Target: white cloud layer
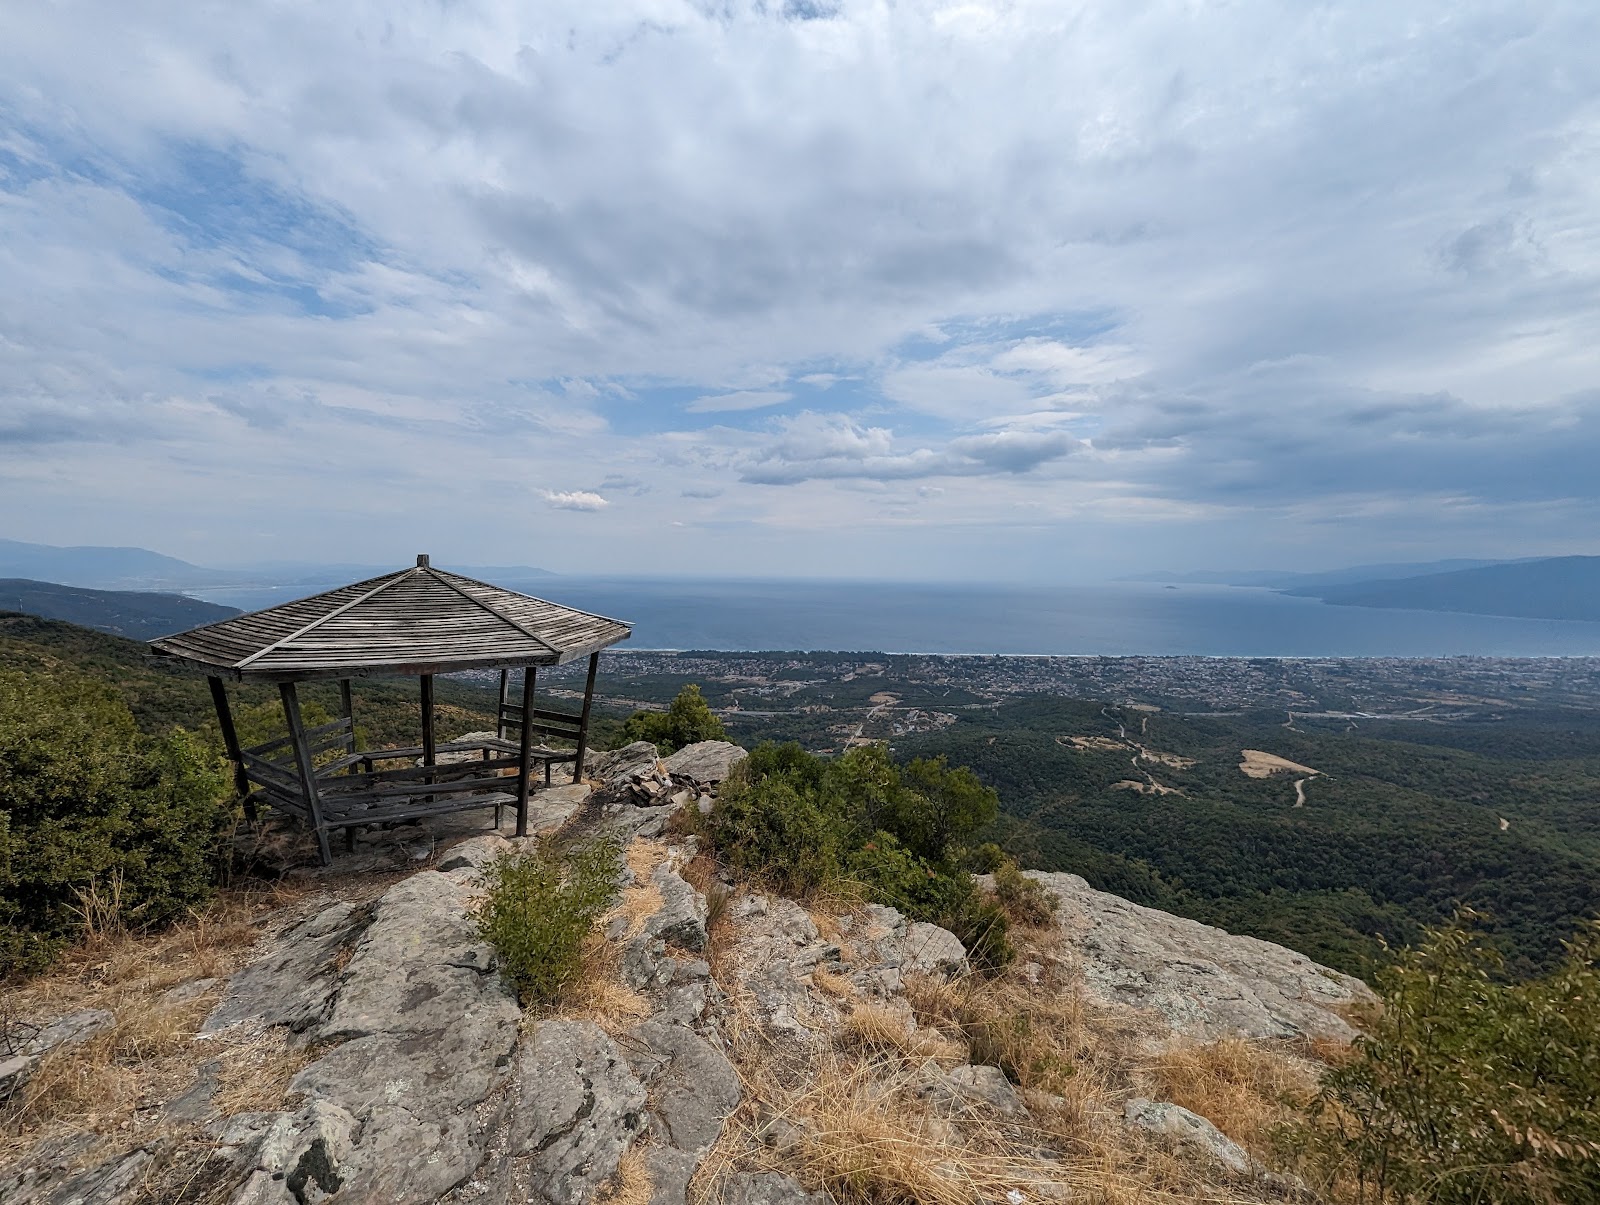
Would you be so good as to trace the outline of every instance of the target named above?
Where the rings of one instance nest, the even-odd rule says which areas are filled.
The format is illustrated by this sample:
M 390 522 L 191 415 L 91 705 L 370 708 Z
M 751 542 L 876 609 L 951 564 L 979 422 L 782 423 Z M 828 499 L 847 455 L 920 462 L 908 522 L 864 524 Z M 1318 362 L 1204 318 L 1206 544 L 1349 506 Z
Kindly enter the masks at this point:
M 732 572 L 927 573 L 931 563 L 986 577 L 1190 565 L 1593 550 L 1600 532 L 1600 148 L 1600 8 L 1587 0 L 1215 5 L 847 0 L 832 5 L 658 1 L 165 5 L 146 0 L 68 0 L 0 8 L 0 506 L 13 539 L 150 545 L 201 561 L 344 555 L 350 542 L 403 559 L 420 535 L 464 560 Z M 548 507 L 530 540 L 522 509 Z

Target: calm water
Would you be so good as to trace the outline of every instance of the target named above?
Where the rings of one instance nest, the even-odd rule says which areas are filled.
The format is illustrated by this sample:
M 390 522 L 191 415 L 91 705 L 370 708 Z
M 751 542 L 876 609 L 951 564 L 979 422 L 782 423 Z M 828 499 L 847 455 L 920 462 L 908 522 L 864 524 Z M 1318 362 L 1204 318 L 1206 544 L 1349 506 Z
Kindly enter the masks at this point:
M 1068 587 L 942 586 L 877 583 L 671 580 L 561 577 L 505 585 L 634 623 L 632 647 L 734 650 L 836 650 L 904 652 L 1121 655 L 1299 656 L 1600 655 L 1600 623 L 1506 618 L 1333 606 L 1259 589 L 1131 584 Z M 201 597 L 247 609 L 268 606 L 305 592 L 252 589 L 195 592 Z

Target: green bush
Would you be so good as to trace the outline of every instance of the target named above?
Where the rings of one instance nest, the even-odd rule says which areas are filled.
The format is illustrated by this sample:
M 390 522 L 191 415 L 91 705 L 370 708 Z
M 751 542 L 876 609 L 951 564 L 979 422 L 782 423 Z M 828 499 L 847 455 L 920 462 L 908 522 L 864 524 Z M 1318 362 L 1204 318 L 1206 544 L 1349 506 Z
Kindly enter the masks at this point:
M 710 820 L 711 837 L 721 855 L 734 867 L 760 877 L 784 893 L 801 895 L 821 890 L 864 889 L 871 899 L 950 929 L 967 944 L 974 963 L 985 968 L 1001 967 L 1012 955 L 1005 916 L 978 892 L 972 878 L 957 862 L 958 846 L 978 827 L 994 819 L 998 799 L 966 770 L 949 768 L 941 757 L 898 768 L 881 745 L 857 747 L 832 762 L 819 759 L 792 744 L 759 746 L 723 785 Z
M 1351 1061 L 1326 1072 L 1311 1123 L 1284 1134 L 1287 1148 L 1309 1152 L 1309 1164 L 1330 1183 L 1339 1182 L 1366 1202 L 1521 1205 L 1600 1200 L 1600 922 L 1590 922 L 1568 946 L 1565 959 L 1551 975 L 1516 983 L 1503 982 L 1500 955 L 1466 915 L 1447 927 L 1430 931 L 1421 946 L 1405 952 L 1375 977 L 1385 1010 L 1368 1035 L 1357 1041 Z
M 227 854 L 226 841 L 237 819 L 233 807 L 224 805 L 227 780 L 219 761 L 199 740 L 179 729 L 158 738 L 141 735 L 127 706 L 106 686 L 72 676 L 0 671 L 0 977 L 39 969 L 90 923 L 138 928 L 164 924 L 208 898 Z
M 572 845 L 544 839 L 528 849 L 503 855 L 483 871 L 484 896 L 472 914 L 480 935 L 496 949 L 502 969 L 525 1004 L 546 1004 L 555 1000 L 562 989 L 581 969 L 585 937 L 616 895 L 620 874 L 621 839 L 609 832 Z
M 723 723 L 711 711 L 702 696 L 698 685 L 688 684 L 683 687 L 665 712 L 655 711 L 637 711 L 624 722 L 623 734 L 628 741 L 647 741 L 656 744 L 666 755 L 699 741 L 727 739 Z
M 1038 882 L 1024 876 L 1015 862 L 1006 858 L 994 871 L 994 892 L 999 905 L 1009 918 L 1021 924 L 1040 926 L 1051 921 L 1058 905 L 1057 899 Z

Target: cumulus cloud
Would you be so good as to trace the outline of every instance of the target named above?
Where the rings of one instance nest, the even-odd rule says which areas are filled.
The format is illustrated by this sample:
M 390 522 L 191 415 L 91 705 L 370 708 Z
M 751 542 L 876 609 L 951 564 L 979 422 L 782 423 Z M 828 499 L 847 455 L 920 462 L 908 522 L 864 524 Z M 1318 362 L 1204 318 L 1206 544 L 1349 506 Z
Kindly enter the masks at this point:
M 1204 516 L 1222 545 L 1247 547 L 1313 515 L 1345 515 L 1351 542 L 1422 541 L 1417 500 L 1447 498 L 1456 550 L 1507 551 L 1535 506 L 1563 505 L 1563 539 L 1600 540 L 1600 487 L 1583 462 L 1599 453 L 1600 78 L 1588 67 L 1600 10 L 1587 0 L 1458 5 L 1419 19 L 1414 6 L 1148 3 L 1132 21 L 1121 8 L 1028 0 L 987 8 L 933 2 L 516 4 L 284 6 L 261 0 L 167 12 L 106 0 L 0 12 L 0 509 L 40 525 L 6 534 L 65 542 L 154 544 L 201 561 L 233 551 L 239 530 L 301 532 L 294 555 L 339 556 L 343 535 L 317 520 L 330 509 L 390 531 L 403 554 L 419 520 L 482 542 L 470 559 L 490 560 L 521 527 L 502 501 L 552 465 L 590 465 L 598 490 L 552 491 L 543 529 L 558 554 L 594 558 L 600 528 L 624 557 L 649 555 L 659 517 L 642 497 L 692 488 L 719 534 L 703 559 L 740 567 L 772 547 L 771 529 L 816 534 L 819 568 L 851 540 L 877 547 L 859 505 L 870 483 L 918 504 L 897 515 L 909 559 L 962 539 L 968 563 L 1005 571 L 975 515 Z M 945 498 L 895 483 L 964 478 Z M 830 414 L 772 415 L 816 395 Z
M 586 491 L 547 491 L 541 491 L 541 495 L 550 507 L 561 510 L 588 512 L 600 511 L 609 505 L 608 500 L 597 493 Z
M 770 407 L 789 401 L 793 396 L 791 392 L 772 390 L 746 390 L 723 394 L 702 396 L 690 402 L 685 408 L 688 413 L 711 413 L 745 411 Z

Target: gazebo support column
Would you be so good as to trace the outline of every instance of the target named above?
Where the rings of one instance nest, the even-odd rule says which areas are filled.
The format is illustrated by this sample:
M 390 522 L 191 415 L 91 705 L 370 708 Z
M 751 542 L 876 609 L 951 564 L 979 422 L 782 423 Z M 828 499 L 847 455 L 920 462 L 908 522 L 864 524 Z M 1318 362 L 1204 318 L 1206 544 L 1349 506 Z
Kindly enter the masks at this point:
M 599 658 L 599 652 L 590 654 L 584 696 L 577 741 L 577 747 L 573 770 L 573 783 L 582 782 L 587 745 L 588 732 Z
M 350 721 L 350 726 L 346 744 L 346 753 L 353 753 L 356 748 L 356 742 L 353 718 L 353 708 L 352 685 L 349 678 L 339 680 L 338 684 L 340 697 L 341 717 Z
M 436 764 L 437 746 L 435 728 L 435 711 L 434 678 L 432 674 L 425 674 L 420 677 L 423 759 L 424 765 L 431 766 Z
M 534 720 L 533 709 L 536 673 L 531 665 L 523 670 L 522 699 L 522 721 L 520 735 L 517 816 L 516 836 L 527 837 L 529 801 L 531 788 L 531 770 Z
M 323 820 L 314 762 L 307 741 L 296 688 L 293 682 L 280 683 L 280 691 L 285 717 L 295 754 L 296 763 L 309 816 L 316 833 L 322 865 L 331 865 L 332 858 L 327 829 Z
M 245 801 L 244 806 L 246 818 L 253 826 L 256 821 L 255 805 L 251 797 L 251 785 L 244 771 L 240 747 L 225 687 L 221 678 L 209 675 L 207 679 L 226 752 L 232 767 L 234 788 L 237 795 Z
M 505 714 L 506 708 L 510 700 L 509 687 L 509 669 L 501 669 L 499 673 L 499 705 L 497 711 L 497 727 L 496 734 L 498 739 L 505 739 L 506 731 Z

